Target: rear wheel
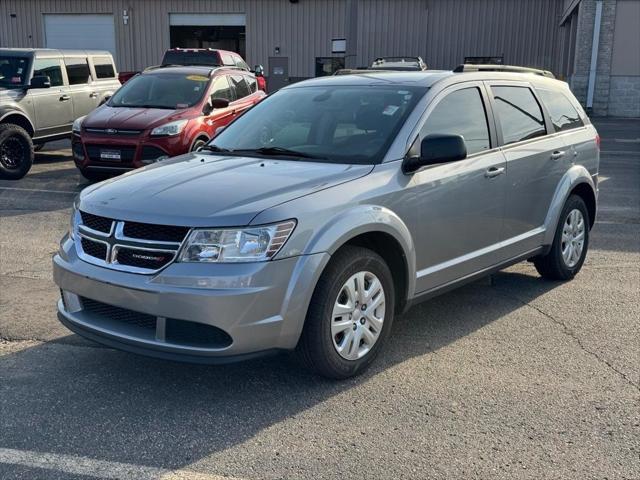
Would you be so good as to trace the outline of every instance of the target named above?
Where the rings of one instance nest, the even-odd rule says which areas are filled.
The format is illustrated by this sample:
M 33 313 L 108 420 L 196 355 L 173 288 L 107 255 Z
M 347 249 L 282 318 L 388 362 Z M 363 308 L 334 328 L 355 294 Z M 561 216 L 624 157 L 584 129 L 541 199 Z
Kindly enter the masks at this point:
M 197 138 L 192 145 L 191 150 L 192 152 L 196 151 L 201 147 L 207 143 L 207 140 L 203 138 Z
M 15 180 L 22 178 L 28 173 L 33 163 L 34 153 L 32 140 L 28 133 L 20 126 L 13 124 L 0 124 L 0 178 Z
M 336 253 L 322 275 L 312 297 L 301 338 L 296 349 L 297 355 L 308 368 L 326 377 L 337 379 L 344 379 L 362 372 L 368 367 L 378 354 L 390 332 L 394 309 L 394 290 L 391 272 L 382 258 L 373 251 L 361 247 L 345 246 Z
M 578 195 L 573 195 L 568 198 L 562 211 L 551 248 L 547 255 L 534 258 L 533 262 L 537 270 L 543 278 L 555 280 L 570 280 L 579 272 L 585 260 L 589 242 L 589 215 L 585 202 Z

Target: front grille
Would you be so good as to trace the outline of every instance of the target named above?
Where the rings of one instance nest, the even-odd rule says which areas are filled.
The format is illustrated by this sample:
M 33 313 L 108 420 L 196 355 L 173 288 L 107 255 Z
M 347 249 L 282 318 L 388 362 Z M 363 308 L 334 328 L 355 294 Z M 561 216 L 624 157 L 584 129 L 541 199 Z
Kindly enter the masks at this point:
M 82 249 L 85 254 L 99 259 L 105 261 L 107 256 L 107 248 L 106 244 L 94 241 L 84 237 L 82 237 L 81 240 Z
M 173 319 L 170 318 L 166 320 L 166 341 L 171 343 L 205 347 L 223 348 L 230 345 L 232 341 L 231 337 L 224 331 L 214 326 L 188 321 Z
M 125 222 L 123 231 L 124 235 L 131 238 L 169 242 L 174 242 L 179 243 L 183 241 L 190 228 L 186 227 L 160 225 L 132 222 Z
M 151 146 L 144 146 L 142 150 L 141 156 L 141 160 L 155 160 L 160 157 L 167 156 L 167 154 L 159 148 Z
M 157 316 L 137 312 L 127 309 L 110 305 L 83 297 L 81 299 L 83 309 L 88 312 L 108 319 L 116 322 L 147 329 L 156 329 Z
M 172 261 L 174 254 L 169 252 L 160 252 L 137 249 L 134 248 L 118 247 L 116 258 L 118 264 L 123 265 L 152 270 L 157 270 L 163 267 Z
M 109 218 L 98 216 L 81 211 L 80 213 L 83 225 L 84 225 L 93 230 L 99 231 L 105 233 L 109 233 L 112 226 L 113 220 Z
M 91 161 L 113 163 L 121 162 L 125 163 L 129 163 L 133 161 L 135 156 L 136 146 L 101 145 L 91 144 L 86 144 L 85 146 L 88 155 Z M 117 151 L 120 152 L 120 160 L 110 160 L 101 158 L 101 150 Z
M 114 129 L 92 128 L 85 128 L 84 130 L 88 133 L 94 134 L 114 136 L 136 136 L 141 134 L 143 130 L 125 129 Z
M 232 344 L 232 337 L 223 330 L 213 326 L 190 321 L 167 318 L 165 326 L 165 341 L 170 344 L 206 348 L 225 348 Z M 126 328 L 127 333 L 131 332 L 132 328 L 138 331 L 140 336 L 151 339 L 156 339 L 157 317 L 153 315 L 138 312 L 124 308 L 111 305 L 84 297 L 80 297 L 84 311 L 98 317 L 95 321 L 99 323 L 100 321 L 107 322 L 109 328 L 114 329 L 119 324 Z

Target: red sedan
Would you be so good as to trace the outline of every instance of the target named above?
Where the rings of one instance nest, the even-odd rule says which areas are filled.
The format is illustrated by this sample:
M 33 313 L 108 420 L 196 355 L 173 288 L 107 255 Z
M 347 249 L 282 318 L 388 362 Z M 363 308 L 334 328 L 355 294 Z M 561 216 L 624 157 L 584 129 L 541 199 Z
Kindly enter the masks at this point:
M 148 70 L 133 78 L 124 85 L 104 104 L 85 117 L 76 120 L 73 127 L 72 150 L 76 165 L 87 179 L 97 180 L 150 164 L 162 159 L 179 155 L 194 150 L 212 139 L 218 128 L 225 126 L 237 116 L 264 98 L 266 94 L 259 89 L 254 75 L 241 69 L 224 67 L 217 68 L 194 66 L 190 67 L 160 67 Z

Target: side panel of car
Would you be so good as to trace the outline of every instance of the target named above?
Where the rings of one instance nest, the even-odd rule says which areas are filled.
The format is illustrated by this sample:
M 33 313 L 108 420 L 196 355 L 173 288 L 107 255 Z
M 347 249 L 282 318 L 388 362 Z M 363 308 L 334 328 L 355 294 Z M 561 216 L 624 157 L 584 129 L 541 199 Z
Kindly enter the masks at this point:
M 45 75 L 49 77 L 51 82 L 51 87 L 44 89 L 29 89 L 24 100 L 33 104 L 35 116 L 36 138 L 59 135 L 69 132 L 74 118 L 73 105 L 65 83 L 64 65 L 61 58 L 39 58 L 34 58 L 32 77 Z

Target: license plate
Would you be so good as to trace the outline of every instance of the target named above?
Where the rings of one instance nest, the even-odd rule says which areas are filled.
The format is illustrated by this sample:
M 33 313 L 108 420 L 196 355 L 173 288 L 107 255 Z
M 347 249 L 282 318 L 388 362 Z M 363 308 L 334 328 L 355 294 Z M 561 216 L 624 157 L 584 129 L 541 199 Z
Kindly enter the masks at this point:
M 121 152 L 117 150 L 101 150 L 100 153 L 100 157 L 102 160 L 113 161 L 120 161 L 121 159 Z

